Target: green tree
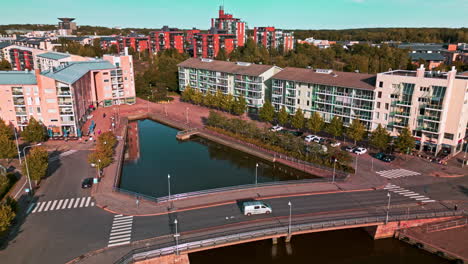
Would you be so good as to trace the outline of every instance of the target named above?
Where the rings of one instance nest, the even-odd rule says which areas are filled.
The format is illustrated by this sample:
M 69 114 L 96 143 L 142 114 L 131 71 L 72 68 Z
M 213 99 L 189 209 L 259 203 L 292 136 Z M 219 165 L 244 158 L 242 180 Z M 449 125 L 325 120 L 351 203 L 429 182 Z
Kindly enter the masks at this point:
M 191 100 L 193 103 L 198 105 L 201 104 L 202 101 L 204 96 L 202 92 L 197 89 L 193 94 Z
M 215 101 L 215 97 L 212 93 L 208 91 L 205 95 L 202 100 L 202 104 L 207 107 L 214 107 L 216 105 Z
M 287 124 L 289 116 L 288 112 L 286 110 L 285 106 L 282 106 L 282 107 L 278 113 L 277 116 L 278 123 L 283 126 Z
M 193 88 L 190 87 L 190 85 L 187 85 L 187 86 L 182 93 L 181 97 L 182 101 L 188 102 L 192 101 L 192 96 L 193 98 L 194 92 L 195 92 Z
M 228 57 L 228 56 L 224 48 L 221 48 L 218 52 L 218 53 L 215 59 L 218 60 L 226 61 Z
M 47 136 L 45 127 L 39 122 L 34 119 L 34 117 L 31 117 L 29 121 L 27 126 L 26 126 L 21 134 L 21 135 L 25 141 L 30 142 L 42 142 L 46 140 L 46 136 Z
M 8 139 L 12 139 L 14 135 L 13 130 L 11 127 L 6 124 L 2 118 L 0 118 L 0 135 L 4 135 L 7 136 Z
M 322 118 L 318 112 L 314 112 L 311 116 L 310 120 L 309 118 L 306 124 L 308 130 L 312 131 L 313 133 L 317 133 L 321 131 L 324 125 L 324 122 Z
M 292 117 L 291 122 L 292 127 L 298 129 L 302 129 L 304 128 L 304 124 L 305 118 L 304 120 L 304 115 L 301 109 L 297 109 L 295 113 Z
M 212 106 L 213 107 L 217 109 L 221 109 L 221 105 L 225 104 L 223 102 L 226 98 L 226 97 L 222 92 L 222 91 L 218 89 L 214 95 Z
M 400 131 L 400 132 L 395 142 L 395 145 L 399 152 L 408 154 L 415 146 L 415 140 L 411 133 L 410 129 L 406 127 Z
M 29 174 L 32 180 L 38 181 L 43 178 L 47 175 L 48 167 L 48 154 L 47 150 L 43 147 L 35 147 L 30 150 L 26 157 L 27 162 L 23 163 L 22 173 L 25 174 L 29 171 Z M 26 169 L 26 163 L 28 167 Z
M 102 150 L 97 150 L 88 155 L 88 161 L 90 164 L 94 164 L 99 167 L 100 170 L 103 169 L 108 166 L 113 162 L 113 160 L 112 156 L 109 156 L 109 154 Z
M 273 106 L 269 100 L 267 100 L 260 109 L 259 112 L 259 116 L 262 121 L 267 122 L 271 122 L 274 120 L 275 112 L 274 106 Z
M 351 124 L 347 130 L 347 134 L 350 138 L 354 140 L 354 144 L 356 144 L 356 143 L 364 138 L 366 132 L 366 128 L 365 127 L 359 119 L 354 119 Z
M 239 116 L 245 113 L 247 107 L 247 103 L 244 97 L 242 95 L 236 99 L 233 105 L 233 107 L 232 111 L 235 115 L 239 115 Z
M 6 231 L 10 227 L 12 222 L 16 215 L 14 211 L 10 205 L 3 203 L 1 204 L 0 205 L 0 234 Z
M 381 126 L 381 124 L 379 124 L 375 130 L 371 132 L 370 142 L 371 146 L 381 151 L 384 151 L 388 146 L 390 142 L 390 136 L 386 129 Z
M 235 102 L 234 99 L 235 99 L 233 95 L 231 94 L 227 94 L 229 95 L 224 96 L 224 98 L 220 104 L 220 108 L 225 111 L 227 112 L 231 112 L 232 107 Z
M 330 122 L 326 127 L 326 132 L 332 135 L 334 138 L 335 139 L 343 134 L 343 123 L 340 117 L 336 116 L 334 116 Z
M 3 58 L 0 62 L 0 71 L 3 71 L 12 70 L 11 64 L 8 61 L 4 59 Z
M 9 139 L 7 135 L 3 134 L 0 134 L 0 158 L 7 159 L 12 159 L 16 157 L 17 155 L 17 150 L 15 142 L 11 139 Z

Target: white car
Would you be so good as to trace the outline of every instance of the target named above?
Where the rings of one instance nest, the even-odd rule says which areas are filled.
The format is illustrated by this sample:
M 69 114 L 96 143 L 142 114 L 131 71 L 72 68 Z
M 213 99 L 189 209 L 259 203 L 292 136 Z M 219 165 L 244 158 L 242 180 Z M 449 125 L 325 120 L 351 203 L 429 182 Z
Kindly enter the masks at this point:
M 367 151 L 367 149 L 362 147 L 358 147 L 356 148 L 355 148 L 353 152 L 358 155 L 361 155 L 366 153 Z
M 337 147 L 341 145 L 341 143 L 337 141 L 336 142 L 332 142 L 330 145 L 333 147 Z
M 271 129 L 270 127 L 270 131 L 277 132 L 283 130 L 283 127 L 279 126 L 280 125 L 277 125 L 273 126 Z
M 318 142 L 316 143 L 320 142 L 320 138 L 321 139 L 319 136 L 313 135 L 309 135 L 307 136 L 306 136 L 304 140 L 307 142 Z

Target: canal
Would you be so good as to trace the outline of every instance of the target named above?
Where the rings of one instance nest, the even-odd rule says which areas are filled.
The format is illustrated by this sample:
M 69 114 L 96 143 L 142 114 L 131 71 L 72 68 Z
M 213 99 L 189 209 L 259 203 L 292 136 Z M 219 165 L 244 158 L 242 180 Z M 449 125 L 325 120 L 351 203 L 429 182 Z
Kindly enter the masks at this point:
M 219 263 L 228 264 L 309 264 L 313 263 L 322 264 L 399 264 L 447 264 L 451 262 L 422 250 L 418 249 L 396 239 L 391 238 L 378 240 L 373 240 L 367 232 L 362 229 L 350 229 L 335 231 L 293 236 L 290 244 L 286 244 L 283 240 L 279 240 L 277 245 L 272 245 L 271 240 L 266 240 L 221 248 L 189 254 L 190 264 L 215 264 Z
M 127 159 L 123 167 L 120 186 L 123 189 L 155 197 L 167 196 L 168 192 L 168 173 L 170 176 L 171 194 L 184 193 L 215 188 L 255 183 L 256 166 L 258 162 L 257 177 L 259 183 L 265 182 L 316 178 L 311 175 L 295 169 L 280 165 L 271 163 L 247 154 L 202 138 L 196 137 L 188 141 L 177 141 L 176 136 L 178 130 L 150 120 L 133 121 L 129 126 L 128 137 Z

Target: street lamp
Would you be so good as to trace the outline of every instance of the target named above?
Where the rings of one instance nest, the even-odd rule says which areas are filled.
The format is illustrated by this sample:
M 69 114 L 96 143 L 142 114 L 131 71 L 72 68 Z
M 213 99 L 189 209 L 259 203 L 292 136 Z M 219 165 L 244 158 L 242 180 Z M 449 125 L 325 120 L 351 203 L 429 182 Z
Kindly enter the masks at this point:
M 175 228 L 175 235 L 174 235 L 176 242 L 176 255 L 179 255 L 178 244 L 178 239 L 180 235 L 178 232 L 178 220 L 176 219 L 174 220 Z
M 147 102 L 147 111 L 149 114 L 149 104 L 150 96 L 147 96 L 148 101 Z
M 335 158 L 333 158 L 334 165 L 333 168 L 333 174 L 332 183 L 336 182 L 335 181 L 336 166 L 337 159 Z
M 98 159 L 97 170 L 98 168 L 98 180 L 101 176 L 100 165 L 101 161 L 102 160 Z
M 391 195 L 389 191 L 387 194 L 388 198 L 387 211 L 386 216 L 386 220 L 385 224 L 387 224 L 389 219 L 389 211 L 390 207 Z
M 172 201 L 171 200 L 171 190 L 170 186 L 171 188 L 170 181 L 170 174 L 168 174 L 168 202 Z
M 14 132 L 16 144 L 18 155 L 19 161 L 21 166 L 22 162 L 21 157 L 21 152 L 20 152 L 18 140 L 16 128 L 14 128 Z
M 257 186 L 258 182 L 258 173 L 257 175 L 258 165 L 259 167 L 258 163 L 256 163 L 255 176 L 255 183 Z
M 41 146 L 42 144 L 43 143 L 38 143 L 38 144 L 27 146 L 23 148 L 23 154 L 26 167 L 27 175 L 27 176 L 29 187 L 31 194 L 33 194 L 33 191 L 31 181 L 29 170 L 27 162 L 27 158 L 25 154 L 25 150 L 28 148 L 30 148 L 36 146 Z
M 288 204 L 289 208 L 289 220 L 288 231 L 288 235 L 291 235 L 291 222 L 292 218 L 291 220 L 292 216 L 292 204 L 289 200 Z

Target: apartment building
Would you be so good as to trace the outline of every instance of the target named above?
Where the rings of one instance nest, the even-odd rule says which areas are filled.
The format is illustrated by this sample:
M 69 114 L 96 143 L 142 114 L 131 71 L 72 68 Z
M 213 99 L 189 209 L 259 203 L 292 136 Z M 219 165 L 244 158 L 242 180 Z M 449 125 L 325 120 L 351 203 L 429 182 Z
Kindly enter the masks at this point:
M 237 44 L 239 46 L 244 46 L 246 39 L 246 23 L 242 21 L 238 18 L 234 18 L 232 14 L 225 13 L 223 5 L 222 7 L 221 5 L 218 14 L 218 18 L 212 18 L 211 23 L 211 28 L 215 28 L 217 29 L 226 31 L 226 34 L 231 34 L 236 36 Z
M 294 48 L 294 38 L 293 33 L 289 32 L 284 32 L 274 27 L 255 27 L 253 35 L 255 43 L 258 45 L 262 45 L 268 49 L 278 49 L 282 46 L 283 51 L 286 52 Z
M 249 110 L 255 112 L 260 108 L 268 97 L 271 86 L 270 78 L 282 69 L 278 67 L 269 65 L 263 65 L 241 62 L 230 62 L 207 59 L 190 58 L 178 65 L 179 71 L 179 88 L 182 92 L 188 86 L 199 90 L 204 93 L 210 92 L 214 93 L 219 90 L 226 94 L 231 94 L 237 97 L 242 95 L 246 98 Z
M 80 135 L 80 129 L 86 120 L 86 116 L 96 107 L 107 106 L 114 104 L 135 104 L 135 91 L 133 77 L 133 71 L 129 70 L 131 63 L 131 56 L 124 55 L 120 56 L 113 56 L 109 55 L 100 60 L 73 62 L 67 62 L 59 66 L 46 71 L 35 70 L 34 72 L 28 71 L 0 71 L 0 117 L 21 130 L 27 125 L 29 119 L 33 117 L 43 123 L 52 135 L 57 136 L 67 135 L 72 136 Z
M 46 51 L 33 48 L 25 47 L 14 45 L 10 45 L 2 48 L 3 58 L 10 62 L 13 70 L 21 71 L 28 70 L 34 70 L 37 66 L 37 60 L 36 56 L 43 53 L 48 52 Z
M 53 52 L 45 52 L 47 53 L 42 53 L 37 55 L 36 58 L 35 68 L 36 68 L 42 71 L 46 71 L 56 67 L 58 67 L 68 62 L 75 61 L 88 61 L 93 59 L 89 58 L 71 54 L 67 53 Z
M 294 114 L 296 110 L 300 108 L 304 113 L 305 117 L 310 117 L 311 113 L 318 112 L 323 118 L 325 122 L 329 122 L 335 115 L 341 117 L 345 126 L 349 126 L 353 120 L 358 119 L 370 130 L 373 118 L 375 79 L 376 75 L 345 72 L 337 72 L 330 70 L 296 68 L 292 67 L 288 67 L 272 77 L 272 87 L 271 100 L 277 112 L 284 106 L 289 114 Z
M 175 49 L 182 54 L 184 51 L 184 32 L 179 30 L 176 28 L 169 28 L 167 25 L 160 29 L 162 30 L 150 32 L 150 37 L 149 35 L 151 51 L 155 53 L 168 49 Z
M 232 34 L 228 34 L 223 30 L 219 30 L 215 28 L 211 28 L 208 33 L 199 33 L 194 35 L 192 41 L 192 46 L 193 48 L 191 56 L 195 58 L 215 58 L 218 54 L 222 48 L 228 54 L 234 50 L 237 46 L 237 40 L 236 36 Z
M 119 41 L 117 37 L 113 37 L 112 36 L 108 37 L 101 37 L 99 38 L 100 42 L 100 45 L 102 49 L 108 49 L 113 45 L 115 45 L 117 48 L 119 45 Z
M 142 52 L 150 49 L 150 42 L 149 38 L 143 35 L 129 35 L 131 36 L 124 37 L 120 37 L 118 40 L 118 52 L 122 52 L 127 48 L 131 48 L 136 52 Z
M 417 141 L 417 149 L 437 153 L 441 150 L 445 153 L 456 153 L 460 151 L 465 137 L 468 119 L 468 76 L 458 75 L 455 69 L 447 73 L 427 71 L 422 64 L 417 71 L 396 70 L 377 74 L 373 123 L 385 125 L 392 135 L 396 135 L 404 127 L 409 127 Z

